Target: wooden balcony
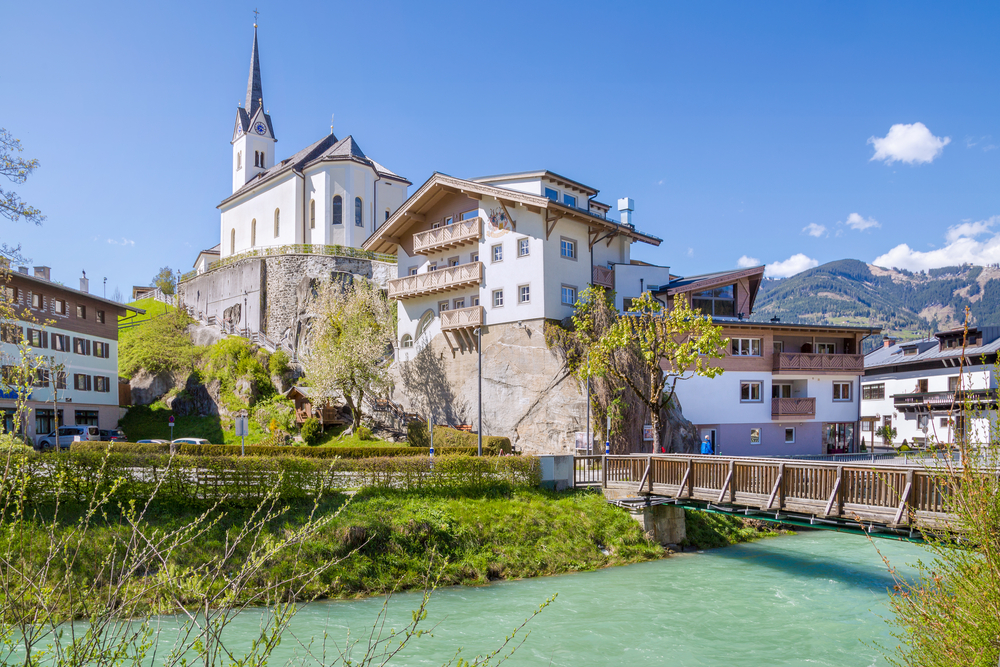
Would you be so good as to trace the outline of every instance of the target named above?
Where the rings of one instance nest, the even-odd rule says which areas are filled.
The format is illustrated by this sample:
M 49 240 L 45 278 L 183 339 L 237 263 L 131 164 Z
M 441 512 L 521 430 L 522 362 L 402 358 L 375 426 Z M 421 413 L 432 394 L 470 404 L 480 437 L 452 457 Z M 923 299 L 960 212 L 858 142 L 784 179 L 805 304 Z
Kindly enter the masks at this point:
M 966 410 L 981 411 L 996 410 L 998 405 L 998 392 L 994 389 L 928 392 L 917 392 L 906 394 L 897 394 L 893 396 L 894 408 L 898 411 L 906 413 L 938 413 L 943 414 L 953 411 L 958 412 Z
M 614 289 L 614 271 L 605 267 L 595 265 L 593 268 L 593 272 L 592 281 L 595 286 L 601 286 L 610 289 Z
M 815 418 L 815 397 L 808 398 L 772 398 L 772 419 L 789 418 Z
M 864 356 L 855 354 L 787 353 L 783 352 L 774 354 L 773 359 L 773 373 L 843 374 L 861 374 L 864 370 Z
M 447 331 L 459 329 L 473 329 L 482 325 L 484 318 L 484 308 L 481 306 L 473 306 L 454 310 L 443 311 L 440 316 L 441 320 L 441 327 L 442 331 Z
M 478 242 L 482 235 L 482 218 L 476 217 L 415 234 L 413 238 L 413 253 L 425 255 L 430 253 L 454 248 L 464 245 Z
M 479 285 L 483 279 L 484 271 L 482 262 L 474 262 L 467 264 L 444 268 L 434 271 L 395 279 L 388 282 L 388 297 L 398 299 L 406 299 L 466 288 Z

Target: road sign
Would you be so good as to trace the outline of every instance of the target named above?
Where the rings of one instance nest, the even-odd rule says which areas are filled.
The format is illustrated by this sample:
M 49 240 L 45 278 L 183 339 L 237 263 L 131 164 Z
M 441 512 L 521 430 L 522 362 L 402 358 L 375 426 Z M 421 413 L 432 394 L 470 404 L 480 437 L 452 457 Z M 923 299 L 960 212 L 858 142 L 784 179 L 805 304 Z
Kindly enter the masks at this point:
M 247 417 L 241 417 L 243 416 L 235 418 L 235 435 L 240 436 L 249 436 L 249 421 Z
M 174 425 L 175 421 L 175 420 L 174 416 L 170 416 L 168 420 L 169 425 L 172 426 Z

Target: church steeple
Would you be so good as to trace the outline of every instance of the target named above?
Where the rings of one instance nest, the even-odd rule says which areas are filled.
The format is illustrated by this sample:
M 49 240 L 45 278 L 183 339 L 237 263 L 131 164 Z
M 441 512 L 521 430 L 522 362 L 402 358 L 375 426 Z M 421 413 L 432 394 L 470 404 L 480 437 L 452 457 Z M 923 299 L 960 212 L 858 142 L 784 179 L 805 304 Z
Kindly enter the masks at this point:
M 254 33 L 250 71 L 247 88 L 247 96 L 245 108 L 250 118 L 253 118 L 258 109 L 262 106 L 262 87 L 260 69 L 257 33 L 257 25 L 255 22 L 254 27 Z

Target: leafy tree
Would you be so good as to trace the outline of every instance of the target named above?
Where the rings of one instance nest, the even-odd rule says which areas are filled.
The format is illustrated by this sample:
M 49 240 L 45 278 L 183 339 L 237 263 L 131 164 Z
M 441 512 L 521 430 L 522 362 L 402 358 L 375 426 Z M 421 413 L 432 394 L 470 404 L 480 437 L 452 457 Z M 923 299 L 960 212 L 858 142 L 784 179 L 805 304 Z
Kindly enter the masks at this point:
M 608 308 L 607 298 L 603 290 L 591 288 L 585 291 L 573 320 L 582 336 L 593 341 L 588 346 L 587 363 L 578 364 L 578 373 L 581 377 L 604 376 L 621 385 L 627 386 L 649 411 L 654 434 L 654 451 L 660 450 L 661 416 L 674 399 L 677 381 L 697 375 L 711 378 L 723 373 L 721 368 L 710 365 L 711 360 L 724 357 L 723 350 L 728 341 L 721 336 L 721 327 L 714 326 L 710 318 L 691 308 L 685 301 L 678 299 L 673 308 L 668 310 L 648 292 L 633 301 L 628 314 L 614 316 L 609 326 L 602 331 L 593 328 L 594 318 L 587 312 L 597 308 Z
M 898 432 L 896 428 L 888 425 L 883 425 L 874 430 L 874 436 L 882 439 L 885 446 L 890 447 L 897 436 Z M 874 442 L 873 444 L 873 450 L 874 448 Z
M 39 165 L 37 159 L 24 159 L 16 155 L 23 151 L 20 141 L 16 139 L 5 128 L 0 128 L 0 174 L 15 184 L 23 184 Z M 23 220 L 40 226 L 45 217 L 39 210 L 22 201 L 15 192 L 0 188 L 0 215 L 14 222 Z M 23 261 L 20 251 L 20 246 L 12 246 L 0 241 L 0 255 L 16 261 Z
M 193 321 L 182 311 L 174 310 L 121 333 L 119 343 L 119 373 L 122 377 L 130 378 L 143 368 L 152 375 L 167 371 L 193 369 L 198 351 L 185 328 Z
M 168 265 L 161 268 L 151 282 L 151 286 L 157 287 L 165 295 L 173 295 L 175 290 L 174 272 Z
M 312 323 L 310 350 L 305 357 L 305 369 L 311 388 L 319 398 L 329 400 L 341 395 L 351 412 L 355 429 L 362 425 L 364 397 L 368 395 L 384 395 L 389 390 L 388 355 L 395 337 L 395 303 L 387 300 L 375 284 L 367 280 L 357 279 L 350 283 L 331 283 L 325 286 L 318 300 L 317 314 Z

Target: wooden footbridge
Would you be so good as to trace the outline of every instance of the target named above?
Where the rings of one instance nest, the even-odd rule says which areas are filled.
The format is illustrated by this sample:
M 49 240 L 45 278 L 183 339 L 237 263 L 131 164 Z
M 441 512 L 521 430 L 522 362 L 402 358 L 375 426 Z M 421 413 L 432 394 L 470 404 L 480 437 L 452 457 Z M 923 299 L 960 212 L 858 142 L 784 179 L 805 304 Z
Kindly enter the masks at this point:
M 600 486 L 612 502 L 656 504 L 670 503 L 688 508 L 742 515 L 770 521 L 919 539 L 921 529 L 947 529 L 953 517 L 944 511 L 945 493 L 929 467 L 878 462 L 845 464 L 828 462 L 781 459 L 666 454 L 662 455 L 594 456 L 576 456 L 574 463 L 574 486 Z

